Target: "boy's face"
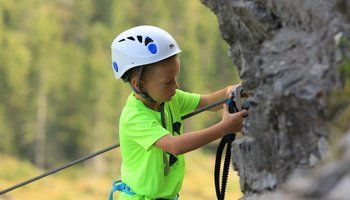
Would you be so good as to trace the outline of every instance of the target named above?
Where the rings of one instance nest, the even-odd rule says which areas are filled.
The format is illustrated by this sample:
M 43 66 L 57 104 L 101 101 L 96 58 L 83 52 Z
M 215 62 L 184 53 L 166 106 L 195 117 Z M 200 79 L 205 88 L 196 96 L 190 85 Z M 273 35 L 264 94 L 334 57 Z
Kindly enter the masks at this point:
M 151 71 L 147 75 L 141 83 L 142 87 L 142 91 L 145 92 L 158 102 L 166 102 L 170 100 L 175 93 L 177 88 L 178 88 L 178 84 L 176 79 L 180 70 L 180 61 L 178 56 L 173 56 L 169 58 L 157 63 L 153 64 Z

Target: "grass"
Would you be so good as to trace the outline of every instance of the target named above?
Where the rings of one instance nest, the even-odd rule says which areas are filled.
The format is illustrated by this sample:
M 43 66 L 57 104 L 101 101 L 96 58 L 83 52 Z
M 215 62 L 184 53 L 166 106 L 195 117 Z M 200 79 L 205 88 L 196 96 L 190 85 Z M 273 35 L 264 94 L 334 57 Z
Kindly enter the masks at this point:
M 186 174 L 183 186 L 181 193 L 181 199 L 188 200 L 212 200 L 216 199 L 215 189 L 214 184 L 214 170 L 215 156 L 211 154 L 206 154 L 200 151 L 195 151 L 188 154 L 186 158 L 186 166 Z M 226 199 L 235 200 L 242 196 L 239 185 L 239 179 L 236 172 L 231 169 L 230 168 L 229 177 L 226 192 Z
M 92 200 L 107 199 L 111 188 L 111 184 L 113 180 L 119 178 L 118 173 L 112 176 L 107 174 L 101 175 L 94 174 L 94 172 L 86 169 L 80 165 L 66 169 L 51 176 L 42 179 L 12 191 L 4 195 L 0 196 L 0 200 L 15 200 L 19 199 L 36 200 L 70 200 L 75 199 Z M 182 190 L 180 194 L 182 200 L 211 200 L 216 199 L 213 177 L 214 163 L 215 158 L 213 154 L 204 153 L 199 150 L 187 154 L 187 158 L 186 174 Z M 12 157 L 0 154 L 2 161 L 0 168 L 0 190 L 4 189 L 38 175 L 44 172 L 27 162 L 18 160 Z M 226 195 L 226 199 L 234 200 L 242 196 L 239 187 L 238 178 L 236 174 L 231 170 L 229 177 Z M 118 170 L 120 166 L 107 166 L 110 167 L 116 167 Z M 117 199 L 118 193 L 113 196 Z M 114 152 L 114 154 L 119 154 L 119 152 Z

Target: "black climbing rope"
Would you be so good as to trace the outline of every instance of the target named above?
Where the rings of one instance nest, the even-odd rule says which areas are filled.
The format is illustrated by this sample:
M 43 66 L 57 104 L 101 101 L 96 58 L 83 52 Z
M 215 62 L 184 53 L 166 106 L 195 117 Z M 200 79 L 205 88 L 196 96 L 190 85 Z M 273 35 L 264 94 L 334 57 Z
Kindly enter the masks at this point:
M 229 168 L 231 160 L 231 150 L 232 144 L 235 139 L 235 133 L 230 133 L 222 138 L 219 144 L 217 149 L 215 162 L 214 169 L 214 182 L 216 194 L 218 200 L 224 200 L 229 172 Z M 242 95 L 244 95 L 244 89 L 240 86 L 235 89 L 232 93 L 231 97 L 228 102 L 228 108 L 230 113 L 238 112 L 244 109 L 248 110 L 250 103 L 248 100 L 242 101 Z M 225 149 L 226 149 L 222 174 L 221 185 L 220 182 L 220 173 L 222 156 Z
M 229 170 L 230 163 L 231 159 L 231 147 L 232 143 L 235 139 L 235 134 L 228 134 L 222 138 L 218 146 L 216 154 L 216 157 L 214 169 L 214 179 L 216 194 L 218 200 L 223 200 L 225 199 L 225 195 Z M 223 169 L 221 184 L 221 188 L 220 185 L 220 175 L 221 161 L 223 153 L 225 149 L 226 146 L 226 150 Z

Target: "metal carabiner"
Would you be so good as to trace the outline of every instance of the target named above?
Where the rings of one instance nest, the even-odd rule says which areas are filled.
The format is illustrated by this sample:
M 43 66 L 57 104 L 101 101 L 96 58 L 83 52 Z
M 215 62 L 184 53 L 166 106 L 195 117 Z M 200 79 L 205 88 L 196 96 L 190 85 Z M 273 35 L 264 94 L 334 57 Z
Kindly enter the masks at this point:
M 232 91 L 231 96 L 228 102 L 229 110 L 230 113 L 238 112 L 242 110 L 242 103 L 241 99 L 242 95 L 244 92 L 244 90 L 242 86 L 238 86 L 237 88 Z
M 242 110 L 242 96 L 244 92 L 244 90 L 242 86 L 238 86 L 234 91 L 235 95 L 235 97 L 234 101 L 236 106 L 237 112 Z

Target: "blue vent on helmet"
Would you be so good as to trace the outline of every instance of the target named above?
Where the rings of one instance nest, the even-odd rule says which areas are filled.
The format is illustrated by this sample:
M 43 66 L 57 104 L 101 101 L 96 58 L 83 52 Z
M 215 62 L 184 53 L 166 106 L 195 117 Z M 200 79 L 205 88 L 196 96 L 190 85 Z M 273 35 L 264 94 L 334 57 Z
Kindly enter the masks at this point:
M 155 44 L 151 43 L 148 45 L 148 49 L 152 54 L 156 54 L 157 52 L 157 46 Z
M 119 68 L 118 70 L 118 66 L 116 62 L 114 61 L 113 63 L 113 67 L 116 72 L 118 72 Z

